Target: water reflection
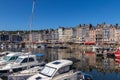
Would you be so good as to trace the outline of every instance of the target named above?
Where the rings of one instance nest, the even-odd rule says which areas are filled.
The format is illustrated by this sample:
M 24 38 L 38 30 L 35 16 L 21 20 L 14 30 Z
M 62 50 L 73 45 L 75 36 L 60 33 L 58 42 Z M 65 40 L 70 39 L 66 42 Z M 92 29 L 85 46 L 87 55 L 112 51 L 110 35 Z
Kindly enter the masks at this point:
M 54 60 L 67 58 L 68 59 L 73 59 L 75 61 L 74 66 L 77 70 L 80 70 L 87 73 L 92 75 L 94 80 L 120 80 L 120 65 L 117 63 L 116 63 L 114 58 L 104 58 L 100 56 L 95 56 L 97 55 L 93 52 L 89 51 L 85 51 L 77 49 L 53 49 L 47 48 L 43 49 L 39 48 L 37 49 L 32 49 L 32 52 L 35 53 L 45 53 L 46 55 L 46 62 L 54 61 Z
M 68 58 L 76 59 L 78 62 L 77 61 L 74 65 L 77 70 L 81 70 L 92 75 L 93 75 L 94 80 L 120 80 L 120 69 L 119 64 L 115 62 L 114 58 L 104 58 L 103 60 L 103 57 L 97 57 L 95 53 L 88 51 L 90 52 L 85 52 L 81 50 L 71 49 L 73 50 L 69 49 L 38 49 L 33 52 L 37 53 L 35 52 L 39 53 L 37 52 L 45 53 L 47 55 L 46 60 L 47 61 L 49 62 L 55 60 L 59 59 Z

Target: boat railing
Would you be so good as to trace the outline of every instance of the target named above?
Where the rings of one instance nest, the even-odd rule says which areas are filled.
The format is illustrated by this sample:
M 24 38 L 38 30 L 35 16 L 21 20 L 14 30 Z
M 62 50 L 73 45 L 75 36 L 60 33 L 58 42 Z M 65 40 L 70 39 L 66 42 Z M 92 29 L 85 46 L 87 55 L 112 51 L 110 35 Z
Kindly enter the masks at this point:
M 39 73 L 39 71 L 43 68 L 39 66 L 36 66 L 34 67 L 33 68 L 22 71 L 17 72 L 12 74 L 8 76 L 10 78 L 7 80 L 11 79 L 14 80 L 26 80 L 28 77 L 37 73 Z M 21 78 L 22 78 L 23 79 L 21 79 Z

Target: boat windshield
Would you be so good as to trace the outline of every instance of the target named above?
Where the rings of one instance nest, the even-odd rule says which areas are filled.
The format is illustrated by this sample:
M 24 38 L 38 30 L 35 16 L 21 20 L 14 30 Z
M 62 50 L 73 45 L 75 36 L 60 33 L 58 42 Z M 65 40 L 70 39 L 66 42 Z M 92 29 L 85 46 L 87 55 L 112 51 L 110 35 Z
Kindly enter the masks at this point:
M 54 73 L 56 70 L 57 69 L 52 67 L 46 66 L 41 70 L 41 72 L 40 73 L 46 76 L 51 77 Z
M 9 61 L 11 57 L 12 56 L 6 56 L 3 58 L 5 61 Z
M 16 63 L 20 63 L 23 59 L 24 58 L 16 58 L 18 59 L 14 62 Z

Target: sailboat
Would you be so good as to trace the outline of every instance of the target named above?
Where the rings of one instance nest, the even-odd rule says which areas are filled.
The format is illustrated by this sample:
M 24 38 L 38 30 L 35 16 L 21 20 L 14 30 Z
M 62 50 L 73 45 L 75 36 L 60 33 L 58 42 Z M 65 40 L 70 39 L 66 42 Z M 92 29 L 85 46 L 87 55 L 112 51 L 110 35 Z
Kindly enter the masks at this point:
M 23 56 L 19 56 L 15 62 L 11 64 L 11 63 L 8 64 L 3 67 L 0 68 L 0 73 L 12 72 L 16 72 L 27 69 L 29 70 L 29 68 L 32 68 L 36 66 L 39 66 L 40 68 L 36 68 L 40 70 L 41 67 L 43 67 L 45 63 L 45 59 L 44 61 L 45 57 L 45 54 L 39 53 L 37 54 L 30 54 Z M 34 11 L 35 1 L 37 0 L 33 0 L 32 14 L 30 22 L 30 37 L 31 35 L 32 20 Z M 29 46 L 31 45 L 31 41 L 30 39 Z M 31 48 L 31 46 L 29 50 L 30 52 Z M 17 73 L 16 75 L 19 74 L 21 73 Z M 24 74 L 20 74 L 23 75 L 24 77 Z M 29 74 L 30 74 L 30 73 L 28 70 Z M 15 74 L 13 75 L 15 76 Z

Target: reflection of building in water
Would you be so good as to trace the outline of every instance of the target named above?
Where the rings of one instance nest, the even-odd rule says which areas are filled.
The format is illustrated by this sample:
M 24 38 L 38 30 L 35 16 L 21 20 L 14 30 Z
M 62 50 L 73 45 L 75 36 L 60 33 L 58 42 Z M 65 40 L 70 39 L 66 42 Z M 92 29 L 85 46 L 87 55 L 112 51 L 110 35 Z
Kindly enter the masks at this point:
M 96 54 L 93 52 L 87 52 L 86 51 L 85 56 L 88 60 L 88 65 L 90 66 L 94 66 L 96 63 Z
M 115 58 L 114 60 L 115 64 L 115 68 L 120 68 L 120 58 Z
M 79 50 L 75 50 L 63 49 L 58 49 L 58 59 L 69 58 L 75 58 L 76 60 L 80 60 L 80 58 L 82 55 L 82 54 Z
M 58 49 L 58 59 L 69 58 L 70 58 L 72 53 L 68 53 L 68 51 L 67 53 L 68 49 Z
M 115 68 L 115 64 L 114 59 L 110 58 L 108 58 L 108 59 L 110 63 L 109 62 L 110 69 L 114 69 Z
M 96 68 L 97 71 L 105 73 L 107 72 L 111 72 L 116 71 L 114 72 L 119 71 L 120 71 L 120 68 L 118 68 L 118 64 L 115 64 L 115 62 L 113 58 L 108 58 L 104 59 L 100 57 L 95 57 L 97 56 L 93 53 L 94 54 L 86 53 L 81 55 L 80 56 L 80 62 L 77 62 L 75 65 L 77 69 L 82 70 L 91 70 L 95 68 Z
M 115 59 L 109 58 L 104 58 L 106 59 L 101 59 L 97 60 L 96 67 L 98 71 L 106 73 L 104 72 L 111 72 L 116 70 L 116 69 L 115 65 L 116 67 L 114 60 Z
M 106 72 L 111 72 L 115 71 L 115 73 L 116 73 L 120 72 L 120 68 L 119 64 L 115 63 L 114 59 L 113 58 L 109 58 L 103 59 L 102 57 L 98 57 L 93 53 L 94 54 L 87 53 L 83 54 L 82 51 L 78 50 L 73 50 L 69 51 L 69 49 L 46 49 L 42 51 L 42 49 L 37 52 L 39 52 L 46 53 L 47 57 L 47 58 L 49 62 L 54 60 L 66 58 L 74 58 L 78 60 L 80 60 L 74 64 L 73 67 L 74 67 L 79 70 L 88 71 L 92 72 L 92 70 L 95 71 L 93 70 L 97 70 L 97 72 L 108 73 Z
M 52 61 L 59 59 L 58 58 L 58 50 L 56 49 L 51 49 L 47 50 L 46 48 L 47 54 L 47 58 L 49 62 Z
M 95 53 L 91 52 L 85 52 L 87 53 L 83 53 L 79 55 L 80 59 L 80 60 L 84 62 L 85 60 L 85 63 L 87 59 L 87 67 L 89 65 L 90 66 L 94 66 L 96 63 L 96 57 Z
M 96 55 L 95 54 L 91 52 L 86 52 L 88 53 L 83 53 L 79 55 L 80 59 L 80 62 L 76 63 L 76 68 L 82 70 L 80 69 L 85 70 L 83 69 L 87 70 L 90 70 L 90 68 L 95 66 L 96 62 Z

